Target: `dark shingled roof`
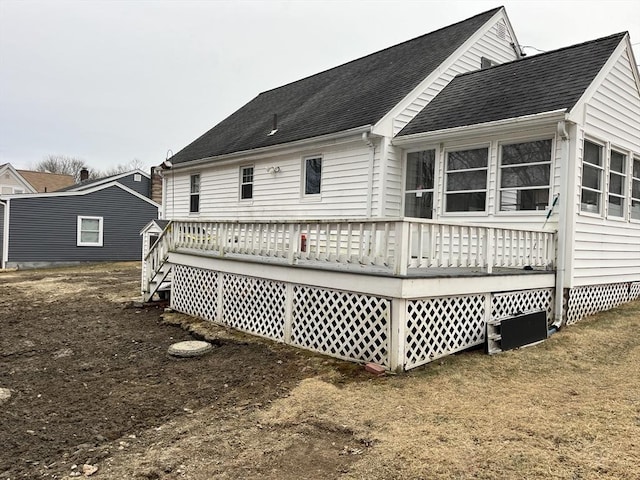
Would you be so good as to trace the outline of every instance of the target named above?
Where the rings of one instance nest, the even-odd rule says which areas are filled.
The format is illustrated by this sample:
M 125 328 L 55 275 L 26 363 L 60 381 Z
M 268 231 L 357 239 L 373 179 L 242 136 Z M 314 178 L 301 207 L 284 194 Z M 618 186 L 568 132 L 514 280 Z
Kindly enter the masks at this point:
M 571 110 L 594 79 L 623 38 L 626 33 L 620 33 L 611 36 L 496 66 L 486 69 L 459 75 L 450 82 L 397 136 L 403 136 L 512 118 L 563 109 Z
M 403 98 L 443 62 L 460 46 L 503 7 L 499 7 L 452 25 L 306 78 L 260 94 L 244 106 L 169 159 L 173 164 L 291 142 L 375 124 Z M 277 114 L 277 133 L 268 136 L 273 127 L 273 114 Z

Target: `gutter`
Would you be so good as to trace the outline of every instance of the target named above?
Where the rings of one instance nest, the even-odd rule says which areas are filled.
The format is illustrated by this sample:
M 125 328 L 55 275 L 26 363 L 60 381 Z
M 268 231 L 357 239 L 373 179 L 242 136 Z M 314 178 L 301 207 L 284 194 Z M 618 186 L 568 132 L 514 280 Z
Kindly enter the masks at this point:
M 254 159 L 249 157 L 273 155 L 281 150 L 292 149 L 323 141 L 332 140 L 336 140 L 355 135 L 360 135 L 371 131 L 373 125 L 365 125 L 340 132 L 303 139 L 286 143 L 253 149 L 240 151 L 221 155 L 202 158 L 195 160 L 173 164 L 172 169 L 183 169 L 198 166 L 207 163 L 212 163 L 216 165 L 224 165 L 234 163 L 239 159 L 245 161 Z
M 366 217 L 369 218 L 372 216 L 373 190 L 373 180 L 374 172 L 375 154 L 376 148 L 375 144 L 371 141 L 371 131 L 366 131 L 362 133 L 362 139 L 365 143 L 370 149 L 370 153 L 368 173 L 367 186 L 367 194 L 366 213 Z
M 569 167 L 569 148 L 570 138 L 565 120 L 560 120 L 557 125 L 557 135 L 561 142 L 561 152 L 560 156 L 561 174 L 561 185 L 565 184 L 565 191 L 557 193 L 560 195 L 560 202 L 558 216 L 557 245 L 557 257 L 555 294 L 554 317 L 553 327 L 557 330 L 563 325 L 564 301 L 564 286 L 566 270 L 566 265 L 567 231 L 568 227 L 567 216 L 569 200 L 568 183 L 568 175 L 571 170 Z
M 5 201 L 0 200 L 0 204 L 4 204 L 4 218 L 2 219 L 3 223 L 3 235 L 0 241 L 2 245 L 2 255 L 0 259 L 0 269 L 5 269 L 8 262 L 9 236 L 9 224 L 10 202 L 10 198 Z
M 534 126 L 547 124 L 553 121 L 565 121 L 567 109 L 559 109 L 557 110 L 488 122 L 418 133 L 399 137 L 394 137 L 392 141 L 392 145 L 399 146 L 415 143 L 421 141 L 439 142 L 459 137 L 467 137 L 471 134 L 475 135 L 494 134 L 496 129 L 511 126 L 515 128 L 522 128 L 522 124 L 527 124 Z

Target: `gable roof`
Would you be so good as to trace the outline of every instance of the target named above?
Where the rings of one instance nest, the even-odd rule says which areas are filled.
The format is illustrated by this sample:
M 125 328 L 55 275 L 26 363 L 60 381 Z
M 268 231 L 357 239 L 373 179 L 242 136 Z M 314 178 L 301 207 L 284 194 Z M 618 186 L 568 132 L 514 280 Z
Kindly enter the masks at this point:
M 37 191 L 10 163 L 0 164 L 0 176 L 3 176 L 8 173 L 17 181 L 30 193 L 34 193 Z
M 33 198 L 54 198 L 67 197 L 82 196 L 110 188 L 118 188 L 160 209 L 160 205 L 145 196 L 126 186 L 116 181 L 109 181 L 109 182 L 74 191 L 62 190 L 56 192 L 15 194 L 7 195 L 0 195 L 0 200 L 23 200 Z
M 69 186 L 59 190 L 63 192 L 68 191 L 78 191 L 87 189 L 92 187 L 111 182 L 116 181 L 124 177 L 134 174 L 140 174 L 145 177 L 149 179 L 150 175 L 142 170 L 137 169 L 104 177 L 97 179 L 86 180 Z
M 453 79 L 414 119 L 399 132 L 398 137 L 519 117 L 565 109 L 568 113 L 576 104 L 627 33 L 620 33 L 614 35 L 507 63 L 486 69 L 462 74 Z
M 46 192 L 52 192 L 74 184 L 74 177 L 70 175 L 57 174 L 45 172 L 41 172 L 25 170 L 17 170 L 24 179 L 30 184 L 31 184 L 36 191 L 41 193 Z
M 173 165 L 200 159 L 276 145 L 326 135 L 375 124 L 425 78 L 439 66 L 472 35 L 503 8 L 499 7 L 446 27 L 292 83 L 262 93 L 169 159 Z M 274 114 L 277 115 L 277 132 L 269 136 L 274 124 Z

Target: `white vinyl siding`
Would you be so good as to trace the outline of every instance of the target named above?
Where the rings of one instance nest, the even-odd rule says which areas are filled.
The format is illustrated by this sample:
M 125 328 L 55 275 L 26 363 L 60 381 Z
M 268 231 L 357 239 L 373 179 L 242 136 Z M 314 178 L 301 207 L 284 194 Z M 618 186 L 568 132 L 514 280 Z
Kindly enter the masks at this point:
M 240 200 L 239 168 L 246 163 L 201 167 L 200 218 L 218 219 L 257 220 L 313 218 L 354 218 L 366 216 L 367 194 L 367 174 L 371 156 L 370 149 L 358 135 L 357 140 L 342 144 L 314 147 L 307 155 L 298 151 L 256 159 L 246 159 L 253 161 L 253 199 L 249 202 Z M 167 218 L 184 218 L 188 215 L 189 173 L 175 170 L 167 175 L 167 199 L 166 204 Z M 322 152 L 322 195 L 317 201 L 307 202 L 301 200 L 301 179 L 303 175 L 303 163 L 300 157 L 310 157 Z M 275 165 L 280 169 L 277 175 L 267 169 Z M 171 182 L 175 176 L 175 187 Z M 175 189 L 175 200 L 171 197 Z
M 482 56 L 499 64 L 516 60 L 517 56 L 511 44 L 513 42 L 504 19 L 499 19 L 481 38 L 465 51 L 459 54 L 457 58 L 454 58 L 453 63 L 427 85 L 423 89 L 409 105 L 396 115 L 393 121 L 393 135 L 395 135 L 403 128 L 456 76 L 460 74 L 480 69 Z
M 640 157 L 640 97 L 628 53 L 623 50 L 591 97 L 587 101 L 584 126 L 577 139 L 577 159 L 579 166 L 582 158 L 582 138 L 597 139 L 607 143 L 605 152 L 613 150 L 625 154 L 627 160 L 626 173 L 627 189 L 625 193 L 627 205 L 631 205 L 633 201 L 632 185 L 633 181 L 630 159 Z M 633 210 L 625 212 L 626 218 L 596 216 L 579 213 L 576 217 L 574 249 L 575 253 L 572 286 L 577 286 L 640 280 L 640 222 L 633 221 Z M 582 172 L 578 169 L 576 181 L 580 186 Z
M 103 217 L 99 217 L 77 216 L 77 246 L 92 246 L 103 247 Z

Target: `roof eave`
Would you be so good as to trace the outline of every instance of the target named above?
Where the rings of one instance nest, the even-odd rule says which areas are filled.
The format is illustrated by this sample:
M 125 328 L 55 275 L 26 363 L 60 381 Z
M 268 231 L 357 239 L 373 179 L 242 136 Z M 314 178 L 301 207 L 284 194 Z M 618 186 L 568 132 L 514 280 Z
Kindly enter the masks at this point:
M 531 127 L 538 126 L 566 119 L 567 108 L 517 117 L 482 123 L 437 130 L 396 137 L 392 140 L 392 144 L 396 146 L 403 146 L 411 144 L 455 139 L 472 135 L 481 135 L 490 134 L 497 129 L 504 129 L 510 127 L 520 127 L 524 126 Z
M 262 157 L 281 152 L 283 150 L 293 149 L 316 143 L 331 141 L 362 134 L 366 132 L 371 132 L 372 128 L 372 124 L 369 124 L 330 134 L 312 137 L 295 141 L 278 144 L 270 146 L 247 150 L 240 151 L 216 156 L 212 156 L 178 163 L 172 165 L 171 169 L 184 169 L 197 166 L 208 163 L 222 164 L 231 163 L 240 160 L 246 161 L 247 157 L 256 158 Z M 167 160 L 171 161 L 171 157 Z

